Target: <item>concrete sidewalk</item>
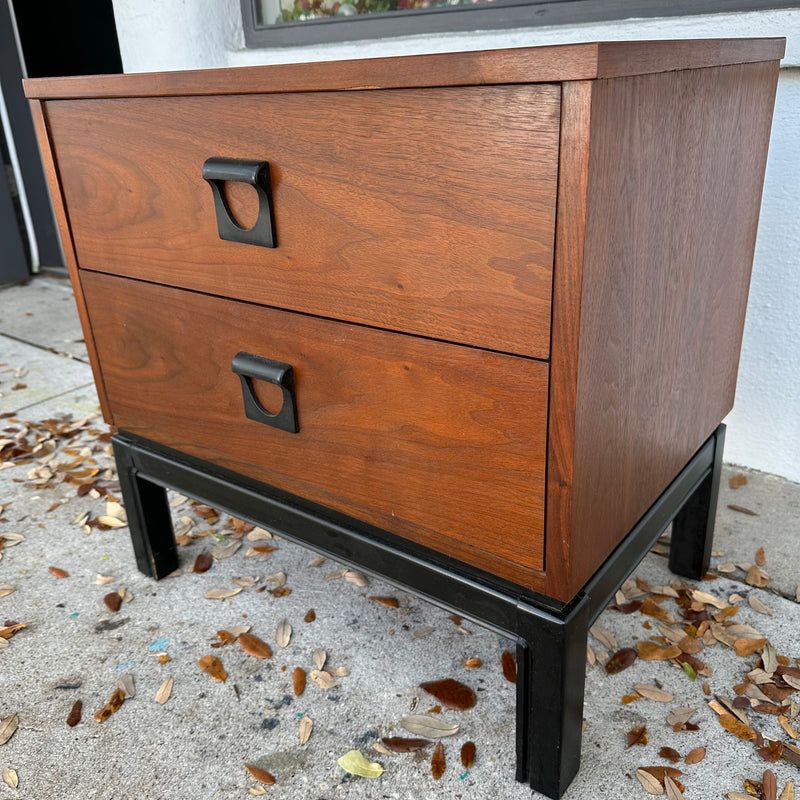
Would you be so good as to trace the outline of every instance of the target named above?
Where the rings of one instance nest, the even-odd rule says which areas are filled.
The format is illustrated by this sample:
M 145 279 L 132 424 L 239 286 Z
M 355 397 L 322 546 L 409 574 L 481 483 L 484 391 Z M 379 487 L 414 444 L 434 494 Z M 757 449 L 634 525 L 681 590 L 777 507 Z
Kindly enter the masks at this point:
M 0 796 L 35 800 L 246 797 L 261 794 L 295 800 L 346 798 L 531 798 L 532 791 L 514 781 L 514 686 L 504 679 L 499 662 L 512 643 L 375 579 L 343 574 L 343 565 L 316 559 L 314 552 L 282 540 L 258 539 L 259 533 L 173 494 L 175 526 L 182 535 L 181 574 L 156 583 L 137 572 L 122 513 L 103 493 L 119 497 L 105 426 L 97 414 L 97 400 L 68 281 L 51 276 L 0 291 L 0 416 L 0 460 L 0 625 L 28 624 L 7 640 L 0 638 L 0 743 L 5 719 L 17 714 L 20 726 L 0 748 Z M 661 554 L 650 554 L 634 575 L 648 583 L 630 584 L 626 598 L 646 601 L 635 613 L 604 612 L 589 642 L 595 664 L 588 664 L 582 766 L 565 799 L 647 798 L 636 769 L 652 766 L 680 768 L 686 798 L 721 798 L 771 769 L 780 790 L 800 774 L 789 750 L 773 764 L 763 759 L 754 745 L 723 728 L 710 704 L 715 694 L 733 699 L 760 655 L 740 656 L 720 639 L 766 638 L 788 661 L 778 672 L 799 667 L 800 611 L 796 598 L 800 574 L 800 486 L 774 476 L 726 466 L 713 561 L 720 577 L 696 587 L 716 597 L 716 608 L 699 595 L 695 607 L 717 615 L 730 599 L 740 610 L 696 641 L 696 658 L 711 666 L 695 679 L 670 661 L 637 660 L 630 668 L 610 676 L 603 666 L 612 651 L 660 635 L 664 619 L 673 638 L 684 613 L 659 587 L 680 585 Z M 421 682 L 453 677 L 477 690 L 476 707 L 431 715 L 461 727 L 444 742 L 447 767 L 440 781 L 430 776 L 432 745 L 415 754 L 387 754 L 372 747 L 383 737 L 409 735 L 397 726 L 409 712 L 427 713 L 438 701 L 418 688 Z M 800 694 L 779 677 L 773 684 L 751 684 L 748 726 L 770 739 L 793 743 L 790 732 L 800 729 Z M 251 658 L 235 643 L 222 646 L 216 632 L 243 625 L 272 646 L 272 658 Z M 323 690 L 310 678 L 302 695 L 293 693 L 294 668 L 316 669 L 311 653 L 321 647 L 336 685 Z M 341 770 L 336 759 L 354 748 L 386 769 L 378 779 L 357 778 Z M 102 724 L 93 720 L 125 675 L 134 678 L 135 695 Z M 681 707 L 694 707 L 697 730 L 674 730 L 667 714 Z M 197 666 L 199 658 L 217 655 L 229 677 L 217 682 Z M 671 763 L 658 752 L 672 747 L 682 759 L 695 748 L 707 748 L 700 763 Z M 216 554 L 212 569 L 199 575 L 188 571 L 202 551 Z M 271 772 L 276 785 L 264 787 L 245 772 L 247 763 Z M 469 771 L 458 760 L 462 743 L 473 740 L 478 754 Z M 758 558 L 770 581 L 761 589 L 746 583 Z M 648 742 L 626 747 L 626 732 L 645 724 Z M 287 647 L 278 647 L 275 631 L 284 619 L 293 627 Z M 783 722 L 763 704 L 786 694 Z M 70 728 L 66 719 L 77 699 L 83 703 L 82 722 Z M 314 721 L 311 736 L 301 745 L 298 732 L 304 716 Z M 104 597 L 124 589 L 120 611 L 108 609 Z M 174 683 L 166 703 L 155 702 L 156 693 L 170 677 Z M 226 599 L 203 598 L 211 589 L 242 590 Z M 397 609 L 369 599 L 374 596 L 397 598 Z M 734 474 L 747 478 L 738 490 L 728 485 Z M 482 667 L 467 669 L 466 659 L 480 659 Z M 27 458 L 21 451 L 38 443 L 40 449 Z M 253 554 L 252 547 L 266 545 L 276 550 Z M 652 687 L 637 697 L 634 684 Z M 673 696 L 660 702 L 653 688 Z M 757 629 L 726 628 L 741 623 Z

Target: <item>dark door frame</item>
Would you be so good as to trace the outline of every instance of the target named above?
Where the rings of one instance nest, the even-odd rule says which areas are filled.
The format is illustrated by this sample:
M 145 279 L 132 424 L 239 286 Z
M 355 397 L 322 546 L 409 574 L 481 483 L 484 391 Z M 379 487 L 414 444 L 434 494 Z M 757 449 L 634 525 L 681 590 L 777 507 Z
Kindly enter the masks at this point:
M 7 243 L 12 222 L 17 224 L 18 238 L 29 240 L 23 244 L 27 274 L 34 266 L 63 266 L 65 262 L 61 248 L 30 109 L 22 89 L 24 70 L 17 39 L 14 18 L 8 0 L 0 0 L 0 83 L 8 117 L 8 129 L 4 133 L 8 148 L 15 153 L 18 170 L 16 177 L 19 202 L 26 206 L 27 214 L 21 231 L 19 227 L 19 209 L 9 219 L 5 214 L 1 222 L 3 241 Z M 9 282 L 6 265 L 8 253 L 4 251 L 3 262 L 0 266 L 0 281 Z M 17 280 L 23 279 L 16 270 Z

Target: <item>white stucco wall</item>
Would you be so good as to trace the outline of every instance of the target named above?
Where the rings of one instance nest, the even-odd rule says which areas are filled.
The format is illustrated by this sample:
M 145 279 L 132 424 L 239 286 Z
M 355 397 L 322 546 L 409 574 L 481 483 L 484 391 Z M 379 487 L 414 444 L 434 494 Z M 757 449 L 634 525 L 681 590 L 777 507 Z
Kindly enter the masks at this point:
M 615 22 L 502 31 L 430 35 L 366 42 L 251 50 L 245 50 L 238 0 L 113 0 L 125 72 L 152 71 L 314 61 L 601 40 L 768 36 L 787 36 L 787 52 L 780 78 L 735 405 L 727 420 L 726 460 L 800 481 L 800 133 L 800 9 Z

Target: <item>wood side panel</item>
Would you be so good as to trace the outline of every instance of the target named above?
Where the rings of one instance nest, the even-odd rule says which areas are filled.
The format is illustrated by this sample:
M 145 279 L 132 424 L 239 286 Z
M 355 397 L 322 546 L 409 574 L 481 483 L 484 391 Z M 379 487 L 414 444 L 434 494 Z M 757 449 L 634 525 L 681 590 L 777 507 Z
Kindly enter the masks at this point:
M 59 232 L 78 311 L 103 417 L 108 424 L 113 425 L 114 423 L 98 363 L 96 348 L 91 322 L 87 311 L 68 217 L 61 190 L 58 169 L 55 161 L 46 118 L 47 109 L 44 103 L 35 99 L 30 101 L 32 115 Z
M 531 574 L 542 568 L 548 365 L 541 362 L 315 318 L 86 271 L 83 280 L 109 399 L 119 428 L 210 461 L 488 569 L 531 583 Z M 239 379 L 231 370 L 231 359 L 240 350 L 293 365 L 300 431 L 295 435 L 245 418 Z M 274 412 L 273 398 L 267 393 L 262 399 Z
M 545 564 L 548 596 L 565 601 L 571 599 L 568 588 L 571 551 L 573 469 L 581 297 L 589 159 L 589 139 L 592 81 L 562 83 L 560 158 L 554 271 L 549 403 Z
M 572 529 L 573 539 L 569 591 L 576 592 L 659 495 L 732 407 L 779 64 L 775 62 L 597 81 L 593 92 L 588 212 L 584 261 L 573 486 Z
M 53 102 L 50 122 L 80 267 L 353 322 L 546 359 L 549 353 L 550 303 L 558 148 L 560 87 L 539 85 L 349 93 Z M 203 163 L 210 155 L 270 161 L 278 247 L 274 249 L 220 240 L 211 191 L 201 175 Z
M 784 55 L 785 38 L 766 39 L 726 39 L 710 40 L 588 43 L 370 59 L 140 74 L 43 78 L 24 81 L 26 96 L 45 98 L 164 96 L 349 90 L 526 83 L 590 80 L 596 78 L 777 59 Z

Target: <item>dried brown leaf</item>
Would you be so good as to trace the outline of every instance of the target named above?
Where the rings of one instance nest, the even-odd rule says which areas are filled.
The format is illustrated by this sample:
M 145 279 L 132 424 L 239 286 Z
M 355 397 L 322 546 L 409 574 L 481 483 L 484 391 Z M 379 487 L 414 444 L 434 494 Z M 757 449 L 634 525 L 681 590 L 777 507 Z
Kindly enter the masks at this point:
M 501 660 L 501 666 L 503 675 L 506 680 L 512 684 L 516 684 L 517 678 L 517 666 L 516 661 L 511 653 L 507 650 L 502 653 Z
M 646 745 L 648 742 L 648 735 L 646 725 L 641 724 L 636 726 L 626 733 L 627 747 L 629 748 L 635 745 Z
M 605 665 L 605 671 L 609 674 L 617 674 L 631 666 L 638 657 L 638 653 L 636 649 L 632 648 L 622 648 L 612 655 Z
M 239 645 L 244 652 L 253 657 L 263 659 L 272 657 L 272 652 L 271 647 L 264 641 L 254 635 L 245 632 L 240 634 L 238 638 Z
M 643 660 L 648 661 L 663 661 L 672 659 L 681 655 L 681 649 L 676 645 L 661 645 L 655 642 L 649 641 L 641 641 L 637 643 L 638 656 Z
M 302 695 L 306 686 L 307 676 L 305 671 L 300 667 L 296 667 L 293 672 L 292 676 L 294 695 L 298 696 Z
M 767 769 L 763 774 L 762 781 L 762 790 L 764 794 L 764 800 L 777 800 L 777 783 L 775 775 L 771 770 Z
M 655 686 L 642 684 L 634 684 L 634 690 L 642 696 L 657 702 L 670 702 L 674 699 L 673 695 Z
M 701 762 L 705 758 L 706 754 L 706 748 L 701 746 L 693 749 L 686 756 L 684 760 L 686 764 L 695 764 Z
M 616 651 L 618 648 L 617 640 L 611 632 L 600 626 L 595 624 L 590 629 L 590 633 L 606 648 L 612 652 Z
M 766 646 L 766 639 L 762 638 L 743 638 L 735 640 L 734 644 L 734 648 L 738 656 L 743 657 L 747 657 Z
M 758 588 L 762 588 L 768 585 L 771 579 L 767 572 L 757 565 L 753 565 L 747 570 L 746 581 L 747 584 Z
M 777 657 L 777 652 L 774 646 L 770 644 L 767 644 L 762 653 L 762 664 L 764 671 L 771 676 L 776 670 L 778 666 Z M 764 690 L 768 695 L 769 693 L 766 688 Z
M 664 783 L 666 791 L 666 794 L 669 800 L 682 800 L 683 795 L 682 791 L 678 787 L 677 782 L 668 776 L 665 776 Z
M 213 558 L 211 554 L 207 552 L 198 553 L 193 566 L 192 571 L 196 573 L 203 573 L 209 570 L 213 563 Z
M 53 576 L 57 578 L 65 578 L 69 577 L 69 573 L 62 569 L 52 566 L 47 568 Z
M 0 588 L 0 598 L 4 597 L 9 595 L 15 591 L 14 587 L 10 585 L 2 585 Z
M 677 763 L 681 759 L 680 755 L 674 748 L 663 746 L 660 750 L 658 754 L 661 757 L 673 763 Z
M 465 710 L 475 706 L 477 697 L 473 689 L 460 682 L 449 678 L 437 681 L 420 683 L 420 688 L 432 695 L 446 707 L 456 710 Z
M 472 657 L 465 660 L 464 664 L 465 668 L 470 669 L 476 669 L 481 667 L 483 662 L 480 658 Z
M 462 745 L 460 755 L 462 764 L 466 769 L 470 769 L 474 762 L 476 755 L 476 746 L 471 740 Z
M 212 557 L 218 560 L 229 558 L 235 554 L 242 547 L 242 542 L 234 539 L 234 540 L 215 546 L 212 550 Z
M 246 538 L 251 541 L 266 540 L 274 538 L 272 533 L 264 529 L 256 527 L 247 534 Z
M 203 594 L 203 598 L 215 600 L 223 600 L 236 595 L 242 592 L 242 587 L 236 587 L 238 588 L 228 590 L 216 588 L 209 590 Z
M 688 707 L 682 707 L 673 710 L 668 714 L 666 720 L 669 725 L 673 726 L 687 723 L 693 717 L 696 712 L 696 709 Z
M 229 631 L 225 629 L 217 630 L 217 637 L 219 640 L 219 646 L 229 645 L 234 643 L 236 640 L 238 638 Z M 217 643 L 211 645 L 213 646 L 217 646 Z
M 780 795 L 779 800 L 795 800 L 794 784 L 794 780 L 792 779 L 788 781 Z
M 320 648 L 316 648 L 312 653 L 312 662 L 316 668 L 320 670 L 324 669 L 325 663 L 327 659 L 327 654 L 324 650 Z
M 741 473 L 738 473 L 730 477 L 729 482 L 729 487 L 732 489 L 738 489 L 747 484 L 747 476 Z
M 399 603 L 397 598 L 388 596 L 370 596 L 369 599 L 373 601 L 383 605 L 389 608 L 395 609 L 399 608 Z
M 663 608 L 651 597 L 647 597 L 643 602 L 640 611 L 643 614 L 660 620 L 669 624 L 675 623 L 675 618 L 670 612 Z
M 67 725 L 70 727 L 74 727 L 80 723 L 82 716 L 82 700 L 77 700 L 73 705 L 67 718 Z
M 730 504 L 729 503 L 728 508 L 730 509 L 747 515 L 756 516 L 759 514 L 747 508 L 738 505 Z
M 220 660 L 216 657 L 212 655 L 207 655 L 198 660 L 198 666 L 213 678 L 218 681 L 225 681 L 228 676 Z
M 170 697 L 174 682 L 173 678 L 169 677 L 163 681 L 156 693 L 154 700 L 161 705 L 165 704 Z
M 636 777 L 645 790 L 645 791 L 652 795 L 664 795 L 664 789 L 660 781 L 651 774 L 643 769 L 637 769 Z
M 397 753 L 406 753 L 418 751 L 430 744 L 429 740 L 420 738 L 388 737 L 381 740 L 386 747 L 391 751 Z
M 304 623 L 310 623 L 316 620 L 316 615 L 315 610 L 311 607 L 306 613 L 304 617 Z
M 281 588 L 286 584 L 287 578 L 286 574 L 282 570 L 281 572 L 266 575 L 264 578 L 276 588 Z
M 675 767 L 658 765 L 660 766 L 649 766 L 640 768 L 644 771 L 650 774 L 663 784 L 665 777 L 669 776 L 674 780 L 683 774 L 681 770 Z
M 13 769 L 8 767 L 4 767 L 1 774 L 3 782 L 12 789 L 16 789 L 19 784 L 18 773 Z
M 103 601 L 108 609 L 113 612 L 117 612 L 120 610 L 122 603 L 122 598 L 118 592 L 112 592 L 104 595 Z
M 276 781 L 273 775 L 266 771 L 254 765 L 246 765 L 245 767 L 250 776 L 255 780 L 267 785 L 274 785 Z
M 400 720 L 400 725 L 410 733 L 430 739 L 437 739 L 448 736 L 453 735 L 459 731 L 459 724 L 451 724 L 436 718 L 423 715 L 410 715 Z
M 130 673 L 126 673 L 119 676 L 118 686 L 122 691 L 126 698 L 131 698 L 135 697 L 135 683 L 134 678 Z
M 779 741 L 775 741 L 773 742 L 765 743 L 765 745 L 761 747 L 756 747 L 756 752 L 761 758 L 770 763 L 775 763 L 781 758 L 783 751 L 783 743 Z
M 124 703 L 125 697 L 124 692 L 120 688 L 116 688 L 112 693 L 108 703 L 108 705 L 111 709 L 112 713 L 114 713 L 120 709 Z
M 781 714 L 778 719 L 779 723 L 784 730 L 791 738 L 796 740 L 800 737 L 800 733 L 794 728 L 790 725 L 786 716 Z
M 125 527 L 128 523 L 114 516 L 102 515 L 97 518 L 97 522 L 110 528 L 118 528 Z
M 754 740 L 756 737 L 755 731 L 731 714 L 725 713 L 721 713 L 718 719 L 723 728 L 724 728 L 742 740 Z
M 13 714 L 1 720 L 0 721 L 0 745 L 5 744 L 12 736 L 17 729 L 19 722 L 17 714 Z
M 19 631 L 27 627 L 28 623 L 16 623 L 4 627 L 0 627 L 0 640 L 6 640 L 11 638 Z
M 311 678 L 321 689 L 326 690 L 336 687 L 338 684 L 330 673 L 324 670 L 313 670 L 309 673 Z
M 303 716 L 300 721 L 299 726 L 299 741 L 301 745 L 306 743 L 309 739 L 313 729 L 313 720 L 307 716 Z
M 443 743 L 440 740 L 435 746 L 431 761 L 431 772 L 434 780 L 438 780 L 443 776 L 446 767 L 446 763 Z
M 759 613 L 771 616 L 773 614 L 772 609 L 757 597 L 752 592 L 748 598 L 748 602 L 751 608 Z
M 292 628 L 288 621 L 285 619 L 278 624 L 276 631 L 276 643 L 280 649 L 288 646 L 292 633 Z
M 350 582 L 361 588 L 368 586 L 369 582 L 367 578 L 360 572 L 353 570 L 349 570 L 344 575 L 345 581 Z
M 756 551 L 755 557 L 755 561 L 757 565 L 761 567 L 765 566 L 766 562 L 766 557 L 765 552 L 763 546 Z

